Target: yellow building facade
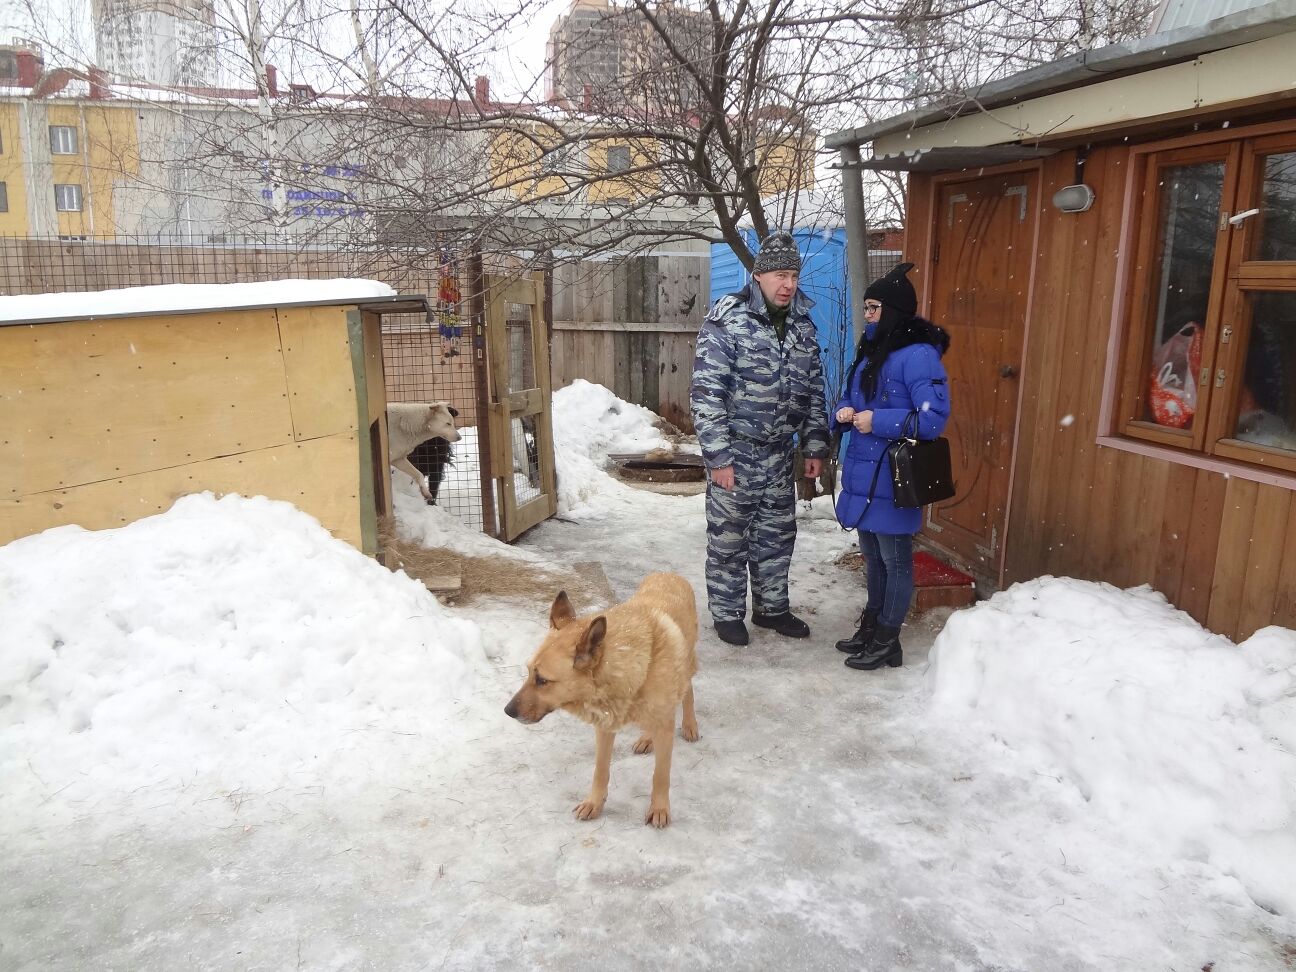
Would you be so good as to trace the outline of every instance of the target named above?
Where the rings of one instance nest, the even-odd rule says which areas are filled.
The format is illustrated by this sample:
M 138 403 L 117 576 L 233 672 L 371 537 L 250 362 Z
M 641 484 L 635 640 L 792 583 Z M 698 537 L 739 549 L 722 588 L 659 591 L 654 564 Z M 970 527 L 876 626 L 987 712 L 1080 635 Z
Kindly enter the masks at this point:
M 0 219 L 0 235 L 112 238 L 119 230 L 113 201 L 116 188 L 139 174 L 138 113 L 134 105 L 59 98 L 10 97 L 0 100 L 0 182 L 4 186 Z
M 0 192 L 0 235 L 13 236 L 28 235 L 27 197 L 27 179 L 24 170 L 19 105 L 13 102 L 0 102 L 0 183 L 4 188 Z
M 539 131 L 529 128 L 495 133 L 490 144 L 490 171 L 494 188 L 524 200 L 574 194 L 593 204 L 638 201 L 661 189 L 661 172 L 651 168 L 660 152 L 655 140 L 618 137 L 613 133 L 601 138 L 585 138 L 561 148 L 561 139 L 553 129 Z M 766 137 L 758 146 L 758 183 L 764 196 L 811 189 L 814 185 L 815 139 L 811 136 L 797 138 L 791 135 Z M 627 172 L 625 178 L 616 178 L 617 172 Z

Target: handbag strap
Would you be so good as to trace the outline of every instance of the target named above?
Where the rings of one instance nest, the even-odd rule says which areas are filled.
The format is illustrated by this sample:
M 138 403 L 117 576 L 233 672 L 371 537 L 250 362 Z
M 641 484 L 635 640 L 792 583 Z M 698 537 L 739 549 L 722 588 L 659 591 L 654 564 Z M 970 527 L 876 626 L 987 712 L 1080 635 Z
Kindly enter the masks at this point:
M 878 458 L 864 509 L 861 513 L 854 526 L 848 527 L 840 521 L 836 509 L 836 496 L 834 496 L 833 510 L 835 518 L 843 530 L 851 530 L 858 529 L 858 524 L 871 505 L 875 497 L 877 485 L 883 460 L 889 456 L 889 446 Z M 839 474 L 838 479 L 838 486 L 842 482 Z
M 918 411 L 914 408 L 905 418 L 902 423 L 901 430 L 901 437 L 914 442 L 919 441 L 919 429 L 920 425 Z M 908 436 L 907 431 L 909 424 L 911 418 L 913 421 L 913 434 Z

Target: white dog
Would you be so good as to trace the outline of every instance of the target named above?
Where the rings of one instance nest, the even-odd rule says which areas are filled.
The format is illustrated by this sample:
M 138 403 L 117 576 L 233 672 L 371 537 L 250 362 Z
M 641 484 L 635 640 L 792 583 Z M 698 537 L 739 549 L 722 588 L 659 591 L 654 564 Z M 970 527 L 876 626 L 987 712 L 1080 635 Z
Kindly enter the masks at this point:
M 435 493 L 429 487 L 428 481 L 408 459 L 409 454 L 422 443 L 430 439 L 443 439 L 447 443 L 442 460 L 436 464 L 434 488 L 439 486 L 444 470 L 444 465 L 451 461 L 448 443 L 457 442 L 461 437 L 454 424 L 458 411 L 445 402 L 427 403 L 391 403 L 387 407 L 390 465 L 413 478 L 425 500 L 435 502 Z

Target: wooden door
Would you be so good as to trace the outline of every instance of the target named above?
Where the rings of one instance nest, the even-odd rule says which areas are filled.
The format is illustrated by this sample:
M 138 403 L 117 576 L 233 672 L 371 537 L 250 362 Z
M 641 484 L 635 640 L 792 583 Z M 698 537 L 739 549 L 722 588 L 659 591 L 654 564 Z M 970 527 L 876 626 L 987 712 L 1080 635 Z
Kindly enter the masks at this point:
M 946 434 L 951 444 L 957 493 L 951 501 L 928 509 L 927 530 L 934 540 L 961 561 L 981 573 L 997 577 L 1001 560 L 1017 410 L 1039 178 L 1033 171 L 938 185 L 934 215 L 931 318 L 951 334 L 951 347 L 944 360 L 950 379 L 952 413 Z
M 486 276 L 486 332 L 490 377 L 490 401 L 489 406 L 491 470 L 497 501 L 500 539 L 509 541 L 556 512 L 556 485 L 551 410 L 552 392 L 543 281 L 538 273 L 523 279 Z

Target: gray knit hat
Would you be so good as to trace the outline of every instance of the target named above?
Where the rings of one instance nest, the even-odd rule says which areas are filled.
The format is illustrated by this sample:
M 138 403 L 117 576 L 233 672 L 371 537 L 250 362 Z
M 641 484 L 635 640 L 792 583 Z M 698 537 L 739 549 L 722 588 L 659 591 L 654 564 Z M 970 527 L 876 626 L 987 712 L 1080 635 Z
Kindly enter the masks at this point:
M 786 231 L 773 231 L 764 239 L 756 256 L 752 271 L 753 275 L 770 271 L 789 270 L 796 271 L 799 275 L 801 268 L 801 258 L 794 238 Z

